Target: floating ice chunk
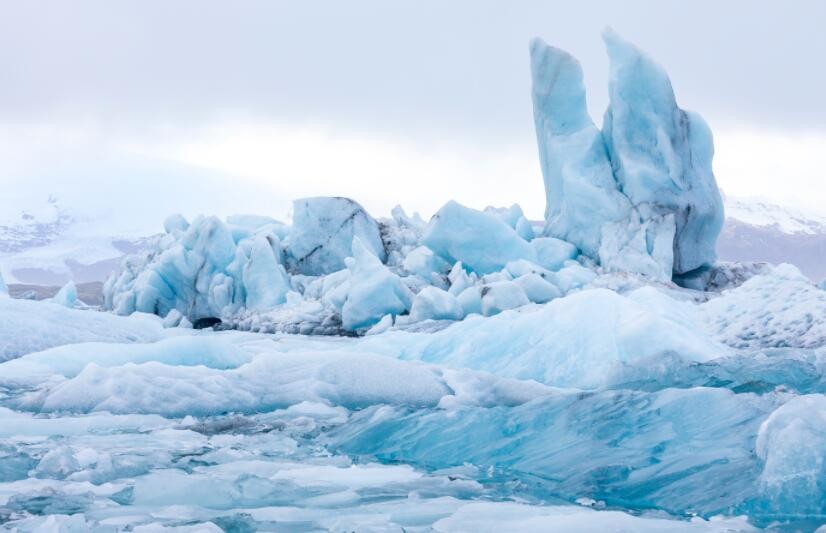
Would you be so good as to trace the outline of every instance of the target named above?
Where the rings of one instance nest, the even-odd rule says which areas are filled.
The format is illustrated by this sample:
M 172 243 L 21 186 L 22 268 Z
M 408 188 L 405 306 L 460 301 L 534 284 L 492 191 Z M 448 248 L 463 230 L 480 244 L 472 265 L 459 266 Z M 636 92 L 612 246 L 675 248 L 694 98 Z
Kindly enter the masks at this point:
M 767 273 L 754 276 L 739 287 L 723 291 L 721 295 L 701 305 L 705 318 L 706 331 L 725 344 L 741 349 L 780 348 L 788 347 L 799 348 L 815 348 L 826 346 L 826 321 L 819 317 L 826 316 L 826 292 L 819 289 L 795 267 L 789 264 L 781 264 Z
M 535 380 L 548 385 L 589 389 L 607 387 L 623 377 L 623 372 L 630 368 L 647 368 L 650 373 L 668 372 L 682 361 L 706 361 L 729 355 L 729 348 L 708 338 L 700 324 L 684 311 L 684 302 L 670 301 L 674 313 L 680 320 L 672 320 L 667 298 L 655 309 L 609 290 L 601 289 L 588 289 L 555 299 L 540 307 L 528 308 L 522 312 L 503 313 L 489 318 L 469 317 L 429 336 L 420 345 L 404 350 L 404 356 L 441 364 L 454 368 L 469 368 L 491 372 L 504 377 Z M 522 297 L 521 306 L 528 300 L 520 287 Z
M 420 245 L 421 235 L 426 224 L 416 212 L 409 217 L 400 206 L 396 206 L 391 211 L 392 218 L 380 220 L 381 238 L 387 253 L 386 264 L 391 267 L 402 267 L 405 258 L 409 253 Z M 430 275 L 422 277 L 427 280 Z
M 594 533 L 608 531 L 619 533 L 659 533 L 665 531 L 677 533 L 730 532 L 757 532 L 755 528 L 749 525 L 745 518 L 725 518 L 709 520 L 695 519 L 689 522 L 655 517 L 635 516 L 624 512 L 596 510 L 574 506 L 532 506 L 520 503 L 506 502 L 474 502 L 463 506 L 449 516 L 442 518 L 433 524 L 433 530 L 440 533 L 467 531 L 482 533 L 497 533 L 503 531 L 552 531 L 558 533 Z
M 723 221 L 722 204 L 711 169 L 713 147 L 710 131 L 700 117 L 678 109 L 667 75 L 649 59 L 609 30 L 604 36 L 611 62 L 611 103 L 604 118 L 604 130 L 601 135 L 587 113 L 581 67 L 573 57 L 536 39 L 531 44 L 534 117 L 547 198 L 545 234 L 561 238 L 574 244 L 586 255 L 598 261 L 608 270 L 636 272 L 661 281 L 713 263 L 715 242 Z
M 243 279 L 246 295 L 246 309 L 253 311 L 261 311 L 271 309 L 285 302 L 287 293 L 290 289 L 290 280 L 284 268 L 279 260 L 280 250 L 280 241 L 274 236 L 262 236 L 254 237 L 251 247 L 249 258 L 243 268 Z
M 176 309 L 171 309 L 164 319 L 162 323 L 164 328 L 170 328 L 179 326 L 184 317 L 182 313 Z
M 292 284 L 283 266 L 283 253 L 276 225 L 269 223 L 252 230 L 226 224 L 214 217 L 198 217 L 184 231 L 182 222 L 168 222 L 172 232 L 158 240 L 156 250 L 147 254 L 131 256 L 125 260 L 120 271 L 112 275 L 104 286 L 104 307 L 124 315 L 137 311 L 167 316 L 174 308 L 192 322 L 200 318 L 229 316 L 243 308 L 253 312 L 268 311 L 284 303 Z
M 489 407 L 502 406 L 515 406 L 529 402 L 541 397 L 560 393 L 560 389 L 555 389 L 531 380 L 506 379 L 487 373 L 471 371 L 464 369 L 445 369 L 441 371 L 453 394 L 443 397 L 438 404 L 441 409 L 449 409 L 464 405 L 469 405 Z
M 511 281 L 500 281 L 483 286 L 481 293 L 481 306 L 482 314 L 486 316 L 491 316 L 506 310 L 517 308 L 530 303 L 529 299 L 522 288 L 521 285 Z
M 602 136 L 587 112 L 582 71 L 578 61 L 567 52 L 547 45 L 541 39 L 533 39 L 530 44 L 533 107 L 540 162 L 545 183 L 547 205 L 545 234 L 573 243 L 588 256 L 597 259 L 604 226 L 627 220 L 631 212 L 631 203 L 617 188 Z
M 425 246 L 419 246 L 411 251 L 405 258 L 403 264 L 403 268 L 408 272 L 419 276 L 426 280 L 430 279 L 432 273 L 442 273 L 447 271 L 450 266 L 444 259 L 434 254 L 432 250 Z
M 225 370 L 203 366 L 181 366 L 153 361 L 112 366 L 89 363 L 76 375 L 62 382 L 46 381 L 47 394 L 33 394 L 21 400 L 21 405 L 35 410 L 50 411 L 133 413 L 161 414 L 165 416 L 216 415 L 232 411 L 245 413 L 265 411 L 289 406 L 304 401 L 328 403 L 355 408 L 381 403 L 417 406 L 436 406 L 442 397 L 452 392 L 434 367 L 363 352 L 355 353 L 342 352 L 326 353 L 322 351 L 259 356 L 237 368 Z M 134 354 L 137 360 L 146 359 L 137 348 Z
M 29 380 L 39 379 L 48 374 L 71 378 L 76 376 L 89 364 L 94 364 L 104 368 L 116 367 L 130 363 L 140 364 L 150 362 L 157 362 L 168 365 L 194 367 L 201 366 L 218 369 L 235 368 L 251 360 L 251 354 L 222 339 L 187 335 L 166 339 L 152 343 L 128 344 L 106 343 L 83 343 L 60 346 L 29 354 L 3 364 L 3 373 L 0 379 Z
M 24 521 L 29 523 L 20 524 L 20 531 L 30 531 L 34 533 L 84 533 L 92 530 L 82 513 L 72 514 L 51 514 L 47 516 L 37 517 Z
M 189 228 L 190 224 L 182 214 L 172 214 L 164 220 L 164 228 L 167 234 L 181 234 Z
M 342 307 L 342 320 L 344 328 L 351 331 L 372 326 L 387 314 L 398 315 L 410 309 L 412 295 L 409 289 L 404 285 L 399 277 L 388 270 L 374 254 L 362 242 L 358 237 L 354 237 L 352 243 L 352 260 L 348 268 L 350 272 L 350 280 L 346 299 Z
M 127 259 L 121 271 L 112 275 L 104 286 L 104 307 L 120 314 L 129 314 L 137 311 L 166 316 L 172 308 L 191 318 L 218 316 L 235 295 L 234 278 L 228 270 L 236 255 L 236 244 L 228 226 L 215 217 L 197 217 L 182 234 L 170 235 L 159 243 L 160 249 L 146 257 L 134 256 Z
M 481 282 L 484 284 L 489 284 L 497 282 L 501 282 L 512 281 L 514 276 L 509 272 L 507 268 L 500 271 L 486 274 L 481 277 Z M 522 262 L 529 264 L 534 264 L 529 261 L 522 260 L 508 262 L 508 264 L 512 264 Z
M 699 115 L 681 110 L 677 105 L 669 78 L 663 69 L 634 46 L 609 29 L 603 35 L 611 64 L 610 87 L 610 104 L 604 116 L 603 134 L 617 181 L 621 190 L 637 208 L 650 210 L 650 216 L 674 214 L 673 269 L 678 275 L 712 263 L 715 259 L 715 243 L 723 223 L 723 205 L 712 171 L 713 143 L 710 130 Z
M 350 288 L 351 283 L 350 279 L 351 275 L 348 269 L 343 270 L 332 273 L 320 278 L 320 298 L 323 303 L 341 311 Z
M 431 220 L 422 238 L 422 242 L 439 255 L 451 263 L 458 261 L 471 270 L 482 275 L 497 271 L 504 267 L 507 262 L 518 259 L 535 260 L 535 253 L 531 245 L 517 234 L 515 230 L 502 221 L 498 216 L 465 207 L 451 200 L 437 212 Z
M 517 222 L 516 226 L 514 228 L 518 235 L 524 239 L 530 241 L 534 240 L 535 234 L 533 226 L 530 222 L 526 217 L 522 216 Z
M 457 295 L 457 300 L 462 308 L 465 316 L 473 314 L 482 314 L 482 304 L 481 287 L 469 286 Z
M 365 333 L 365 336 L 376 335 L 384 332 L 390 329 L 393 325 L 393 316 L 389 314 L 383 317 Z
M 543 237 L 532 239 L 531 245 L 534 249 L 536 254 L 536 263 L 544 268 L 552 271 L 560 269 L 566 261 L 575 259 L 578 253 L 577 247 L 566 241 L 551 237 Z
M 60 305 L 64 307 L 73 308 L 78 307 L 79 304 L 76 287 L 73 281 L 69 280 L 50 300 L 50 302 Z
M 293 225 L 289 241 L 288 250 L 290 256 L 289 265 L 297 272 L 310 275 L 320 275 L 335 272 L 345 267 L 344 258 L 351 256 L 351 247 L 354 237 L 358 237 L 366 248 L 383 263 L 387 259 L 378 224 L 358 203 L 348 198 L 334 197 L 315 197 L 295 200 L 293 204 Z
M 524 260 L 518 260 L 516 261 L 512 261 L 507 264 L 503 272 L 507 273 L 510 277 L 505 280 L 511 280 L 527 274 L 537 274 L 543 277 L 550 278 L 554 277 L 554 274 L 550 271 L 530 261 Z
M 3 278 L 2 273 L 1 271 L 0 274 L 0 297 L 5 297 L 9 295 L 8 287 L 7 286 Z
M 0 297 L 0 362 L 26 354 L 65 344 L 94 341 L 115 342 L 151 342 L 163 337 L 164 331 L 158 318 L 145 315 L 135 315 L 131 317 L 120 317 L 111 314 L 70 309 L 47 302 L 39 302 Z
M 560 289 L 563 293 L 567 293 L 573 290 L 582 288 L 594 280 L 597 276 L 595 272 L 575 262 L 570 262 L 557 272 L 550 273 L 546 278 Z
M 448 280 L 450 284 L 448 291 L 452 295 L 457 296 L 467 288 L 474 285 L 477 280 L 477 277 L 475 273 L 467 274 L 464 269 L 461 262 L 456 262 L 451 269 L 448 275 Z
M 562 292 L 554 285 L 550 283 L 544 278 L 538 274 L 534 273 L 527 273 L 515 279 L 514 283 L 521 287 L 529 300 L 535 303 L 546 303 L 558 297 L 562 296 Z
M 534 236 L 533 228 L 525 216 L 520 206 L 514 203 L 510 208 L 503 208 L 487 207 L 484 211 L 496 216 L 515 230 L 518 235 L 527 241 L 533 240 Z
M 826 427 L 826 394 L 813 394 L 794 398 L 774 411 L 761 426 L 756 441 L 756 452 L 764 464 L 760 479 L 761 489 L 772 511 L 800 516 L 813 515 L 823 515 L 826 511 Z
M 417 322 L 430 319 L 437 320 L 461 320 L 464 315 L 463 309 L 456 297 L 444 290 L 434 287 L 426 287 L 415 296 L 410 312 L 410 322 Z

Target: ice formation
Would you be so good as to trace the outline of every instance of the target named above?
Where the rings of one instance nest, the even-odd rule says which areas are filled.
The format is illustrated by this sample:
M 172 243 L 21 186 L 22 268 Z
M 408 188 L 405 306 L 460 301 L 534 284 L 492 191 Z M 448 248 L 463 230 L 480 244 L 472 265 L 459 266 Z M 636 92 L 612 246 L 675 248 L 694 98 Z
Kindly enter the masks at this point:
M 610 103 L 603 121 L 603 134 L 619 188 L 645 217 L 653 220 L 673 216 L 676 228 L 673 237 L 674 262 L 673 272 L 682 274 L 713 263 L 715 259 L 715 243 L 723 224 L 723 205 L 712 170 L 713 142 L 710 129 L 698 114 L 684 111 L 677 106 L 669 78 L 663 69 L 635 47 L 622 39 L 614 31 L 608 30 L 603 35 L 611 64 Z
M 682 274 L 714 264 L 714 246 L 723 222 L 722 202 L 711 168 L 713 145 L 710 130 L 700 116 L 678 108 L 669 79 L 662 69 L 636 48 L 609 30 L 603 34 L 611 64 L 610 101 L 600 133 L 587 113 L 581 66 L 572 56 L 537 39 L 531 42 L 534 117 L 547 198 L 545 234 L 568 240 L 610 270 L 639 272 L 655 279 L 670 280 L 673 274 Z
M 346 329 L 351 330 L 370 327 L 387 314 L 396 315 L 407 312 L 411 305 L 412 295 L 410 290 L 404 285 L 399 277 L 391 272 L 358 237 L 354 237 L 352 243 L 352 257 L 348 265 L 350 276 L 346 297 L 341 310 L 343 324 Z
M 437 254 L 451 263 L 461 261 L 464 266 L 479 274 L 487 274 L 501 270 L 509 261 L 520 259 L 536 260 L 536 253 L 529 243 L 505 222 L 493 214 L 478 211 L 465 207 L 454 201 L 450 201 L 433 216 L 422 238 L 422 242 Z
M 79 302 L 77 293 L 77 289 L 73 281 L 68 281 L 51 299 L 52 302 L 62 306 L 72 308 L 78 306 Z
M 363 207 L 351 199 L 334 197 L 317 197 L 296 200 L 293 205 L 293 224 L 289 248 L 290 265 L 298 272 L 309 275 L 317 275 L 328 274 L 344 268 L 344 259 L 350 255 L 353 238 L 357 236 L 369 250 L 383 262 L 387 258 L 377 222 L 365 211 Z
M 82 342 L 147 342 L 159 340 L 163 335 L 163 328 L 158 317 L 139 313 L 126 318 L 107 313 L 89 312 L 67 308 L 48 302 L 40 302 L 7 298 L 0 298 L 0 362 L 57 346 Z
M 756 442 L 756 452 L 764 464 L 760 478 L 761 489 L 775 512 L 794 506 L 804 513 L 822 514 L 826 509 L 823 496 L 826 492 L 826 411 L 826 394 L 813 394 L 795 398 L 777 409 L 761 424 Z M 800 506 L 801 500 L 809 503 Z
M 428 222 L 395 207 L 390 218 L 374 219 L 356 202 L 341 197 L 296 200 L 291 225 L 257 215 L 169 217 L 147 251 L 129 257 L 105 284 L 105 312 L 79 303 L 70 284 L 51 301 L 37 302 L 0 297 L 0 526 L 15 531 L 191 530 L 566 531 L 754 531 L 762 527 L 814 532 L 826 517 L 826 293 L 790 265 L 714 264 L 713 247 L 722 211 L 711 171 L 712 139 L 701 118 L 678 109 L 666 74 L 645 56 L 610 32 L 605 35 L 611 61 L 611 101 L 601 133 L 587 114 L 581 68 L 570 55 L 536 40 L 530 45 L 536 130 L 548 200 L 544 230 L 540 235 L 518 206 L 475 210 L 451 200 Z

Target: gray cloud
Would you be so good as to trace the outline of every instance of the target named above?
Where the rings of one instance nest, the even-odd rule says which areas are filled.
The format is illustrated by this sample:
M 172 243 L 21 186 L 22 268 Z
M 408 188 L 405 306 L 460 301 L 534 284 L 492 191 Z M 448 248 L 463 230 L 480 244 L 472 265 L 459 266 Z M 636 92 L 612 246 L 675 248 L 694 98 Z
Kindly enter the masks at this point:
M 534 34 L 570 51 L 582 60 L 597 121 L 606 103 L 607 63 L 598 34 L 608 24 L 649 52 L 670 71 L 681 105 L 700 111 L 713 123 L 741 123 L 767 127 L 826 129 L 826 71 L 821 66 L 826 53 L 826 3 L 815 0 L 789 3 L 752 1 L 580 2 L 575 6 L 547 2 L 437 1 L 407 2 L 135 1 L 82 0 L 75 2 L 5 2 L 0 9 L 0 119 L 8 121 L 92 120 L 128 130 L 143 125 L 191 125 L 229 111 L 260 118 L 318 121 L 419 138 L 455 137 L 528 140 L 532 137 L 527 42 Z

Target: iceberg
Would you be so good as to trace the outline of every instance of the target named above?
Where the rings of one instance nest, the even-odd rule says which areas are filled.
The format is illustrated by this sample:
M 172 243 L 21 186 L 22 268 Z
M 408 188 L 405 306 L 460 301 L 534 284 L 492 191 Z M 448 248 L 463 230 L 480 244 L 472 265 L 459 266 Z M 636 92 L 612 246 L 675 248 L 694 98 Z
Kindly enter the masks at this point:
M 771 511 L 782 513 L 792 509 L 799 513 L 823 516 L 826 512 L 826 428 L 826 394 L 812 394 L 795 398 L 775 410 L 761 425 L 756 442 L 756 452 L 763 462 L 763 468 L 760 477 L 760 486 Z
M 357 202 L 343 198 L 307 198 L 296 201 L 291 225 L 259 215 L 168 217 L 145 251 L 126 258 L 104 287 L 106 313 L 81 304 L 71 283 L 51 301 L 37 302 L 0 297 L 0 524 L 8 530 L 251 531 L 261 530 L 406 531 L 615 530 L 630 531 L 751 531 L 761 528 L 815 531 L 826 515 L 826 293 L 790 265 L 714 264 L 713 248 L 722 214 L 711 168 L 712 138 L 702 118 L 679 109 L 666 73 L 643 54 L 610 31 L 604 35 L 611 64 L 610 103 L 601 132 L 586 111 L 582 69 L 573 57 L 536 39 L 531 43 L 534 119 L 547 200 L 545 226 L 530 222 L 518 205 L 477 210 L 448 201 L 428 223 L 395 207 L 390 218 L 373 219 Z
M 610 103 L 603 120 L 603 135 L 619 188 L 639 211 L 653 220 L 670 215 L 674 216 L 673 269 L 676 274 L 684 274 L 701 267 L 712 265 L 716 257 L 715 244 L 723 223 L 723 205 L 712 170 L 713 142 L 710 129 L 698 114 L 684 111 L 678 107 L 669 78 L 663 69 L 635 47 L 609 29 L 603 35 L 610 61 Z
M 365 339 L 365 349 L 373 352 L 455 368 L 469 368 L 519 380 L 532 380 L 552 387 L 575 387 L 586 391 L 623 386 L 634 381 L 672 383 L 676 372 L 697 364 L 732 356 L 732 348 L 708 336 L 704 326 L 705 315 L 692 304 L 674 300 L 653 289 L 641 288 L 624 296 L 606 289 L 586 289 L 553 299 L 545 305 L 525 306 L 526 292 L 515 282 L 493 282 L 484 297 L 477 287 L 468 288 L 457 298 L 467 314 L 477 313 L 436 332 L 422 333 L 392 331 Z M 469 309 L 474 303 L 465 293 L 475 294 L 477 309 Z M 496 315 L 488 317 L 478 316 L 482 312 Z
M 578 61 L 565 51 L 549 46 L 537 37 L 530 44 L 533 110 L 540 162 L 546 189 L 545 234 L 572 243 L 588 256 L 597 259 L 601 244 L 603 228 L 607 225 L 618 223 L 630 218 L 631 202 L 618 189 L 601 133 L 588 114 L 582 70 Z
M 344 328 L 351 331 L 368 328 L 379 322 L 386 314 L 396 315 L 407 312 L 411 305 L 412 295 L 409 289 L 402 283 L 400 278 L 389 270 L 358 237 L 354 237 L 352 243 L 352 257 L 348 265 L 350 276 L 349 288 L 341 312 Z
M 285 302 L 287 294 L 291 288 L 289 278 L 282 264 L 280 241 L 274 236 L 256 236 L 251 245 L 249 258 L 244 266 L 242 279 L 246 294 L 246 308 L 252 311 L 260 311 L 270 309 Z
M 1 297 L 0 302 L 0 362 L 16 358 L 26 354 L 62 345 L 86 342 L 107 342 L 130 343 L 152 342 L 162 338 L 166 335 L 159 318 L 152 315 L 138 313 L 125 317 L 102 312 L 94 312 L 68 308 L 45 301 L 41 302 Z
M 535 252 L 528 241 L 524 239 L 511 227 L 496 215 L 467 208 L 454 201 L 450 201 L 433 216 L 422 237 L 422 243 L 451 264 L 460 260 L 465 267 L 478 274 L 487 274 L 501 270 L 510 261 L 520 259 L 535 260 Z
M 507 310 L 521 307 L 530 303 L 530 301 L 527 296 L 521 285 L 512 281 L 497 281 L 483 286 L 481 293 L 481 311 L 484 316 L 492 316 Z
M 74 282 L 70 280 L 52 297 L 50 301 L 60 306 L 71 308 L 78 307 L 79 302 L 77 294 L 77 290 Z
M 319 275 L 331 273 L 345 268 L 344 259 L 350 255 L 351 247 L 354 237 L 358 237 L 371 252 L 383 262 L 387 259 L 378 224 L 361 205 L 351 199 L 336 197 L 315 197 L 296 200 L 293 204 L 293 224 L 287 249 L 289 256 L 288 263 L 294 271 L 308 275 Z
M 826 321 L 818 317 L 826 316 L 826 292 L 818 288 L 795 267 L 789 264 L 782 264 L 762 274 L 754 276 L 738 287 L 725 290 L 717 297 L 701 305 L 706 330 L 709 335 L 734 348 L 753 350 L 779 348 L 814 349 L 826 346 Z
M 569 242 L 559 239 L 551 237 L 538 237 L 531 240 L 530 244 L 534 249 L 536 257 L 536 263 L 547 270 L 554 271 L 561 269 L 567 261 L 574 260 L 579 254 L 578 248 Z
M 442 258 L 434 253 L 432 250 L 425 246 L 419 246 L 408 253 L 403 260 L 403 268 L 410 273 L 419 276 L 425 280 L 429 280 L 433 274 L 441 274 L 450 269 L 450 265 Z
M 603 35 L 611 62 L 610 101 L 601 133 L 588 115 L 581 67 L 574 57 L 535 38 L 531 43 L 532 90 L 536 133 L 547 198 L 545 235 L 569 241 L 608 270 L 639 273 L 656 280 L 669 281 L 674 277 L 714 264 L 714 247 L 723 223 L 722 201 L 711 169 L 713 146 L 710 130 L 699 116 L 679 109 L 666 73 L 650 59 L 609 30 Z
M 463 308 L 455 296 L 447 291 L 434 287 L 426 287 L 417 294 L 413 300 L 410 312 L 409 319 L 413 322 L 420 322 L 426 320 L 461 320 L 464 316 Z
M 266 311 L 284 303 L 292 285 L 284 266 L 284 254 L 278 233 L 284 234 L 283 228 L 272 222 L 254 225 L 255 229 L 226 223 L 215 217 L 198 217 L 190 224 L 178 214 L 168 218 L 164 225 L 168 233 L 157 240 L 156 249 L 141 255 L 130 256 L 125 259 L 120 271 L 113 274 L 104 285 L 104 307 L 122 315 L 143 312 L 166 316 L 176 310 L 193 323 L 202 318 L 228 316 L 242 309 Z

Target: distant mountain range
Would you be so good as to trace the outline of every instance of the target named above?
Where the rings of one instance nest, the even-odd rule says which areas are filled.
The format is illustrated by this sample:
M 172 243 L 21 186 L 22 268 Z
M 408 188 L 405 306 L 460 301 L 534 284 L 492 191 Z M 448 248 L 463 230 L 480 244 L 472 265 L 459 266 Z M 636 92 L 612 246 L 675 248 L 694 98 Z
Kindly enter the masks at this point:
M 785 262 L 794 264 L 805 274 L 816 282 L 826 278 L 826 216 L 813 213 L 805 213 L 799 210 L 762 201 L 733 198 L 726 198 L 726 223 L 717 244 L 718 255 L 721 260 L 730 261 L 765 261 L 776 264 Z
M 0 268 L 7 283 L 57 286 L 71 279 L 78 283 L 101 282 L 117 266 L 124 255 L 138 251 L 149 241 L 152 232 L 119 231 L 109 223 L 64 207 L 54 196 L 32 208 L 4 209 L 0 217 Z M 767 202 L 740 198 L 726 198 L 726 223 L 717 244 L 719 259 L 727 261 L 766 261 L 772 263 L 788 262 L 796 265 L 815 282 L 826 278 L 826 216 L 781 206 Z M 160 220 L 150 227 L 161 227 Z
M 119 263 L 124 255 L 138 251 L 147 242 L 147 236 L 119 232 L 106 222 L 87 217 L 62 206 L 56 198 L 50 196 L 44 204 L 19 209 L 16 213 L 7 208 L 0 216 L 0 268 L 8 284 L 61 285 L 71 279 L 78 283 L 98 282 L 104 280 Z

